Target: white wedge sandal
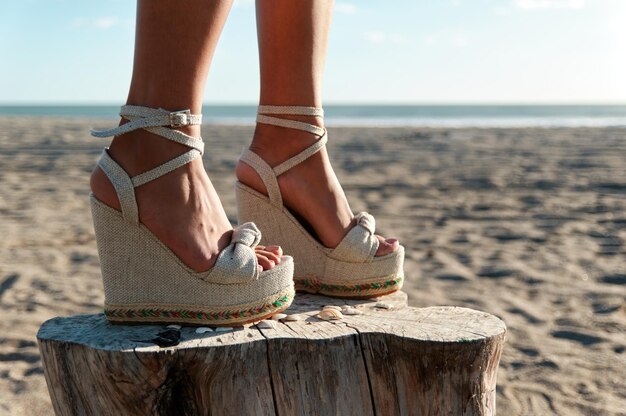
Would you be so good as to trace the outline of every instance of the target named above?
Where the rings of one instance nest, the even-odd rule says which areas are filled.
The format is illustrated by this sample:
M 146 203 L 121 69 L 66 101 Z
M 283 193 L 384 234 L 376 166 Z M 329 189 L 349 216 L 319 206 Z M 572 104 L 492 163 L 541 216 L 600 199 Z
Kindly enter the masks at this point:
M 325 247 L 311 235 L 283 204 L 277 177 L 321 150 L 327 141 L 326 129 L 307 123 L 274 117 L 268 115 L 292 115 L 323 116 L 322 108 L 293 106 L 259 106 L 257 122 L 287 128 L 292 128 L 308 132 L 320 137 L 315 143 L 293 157 L 272 168 L 260 156 L 248 149 L 244 151 L 240 159 L 255 170 L 265 185 L 268 195 L 263 194 L 237 181 L 236 190 L 239 223 L 253 221 L 263 232 L 263 238 L 278 244 L 294 257 L 295 265 L 294 278 L 296 290 L 346 298 L 371 298 L 397 291 L 403 286 L 403 276 L 404 247 L 400 246 L 396 251 L 383 256 L 375 256 L 379 243 L 375 235 L 375 220 L 369 213 L 362 212 L 355 215 L 355 224 L 336 248 Z
M 141 128 L 165 138 L 189 146 L 190 150 L 160 166 L 131 178 L 122 167 L 109 156 L 108 149 L 104 150 L 98 164 L 114 186 L 121 206 L 121 212 L 101 202 L 92 193 L 90 200 L 105 292 L 105 314 L 109 321 L 116 323 L 167 322 L 199 325 L 232 326 L 257 321 L 284 310 L 291 304 L 294 294 L 292 257 L 283 256 L 281 262 L 269 270 L 260 272 L 254 248 L 261 241 L 261 233 L 253 223 L 242 224 L 233 230 L 231 243 L 220 252 L 214 266 L 206 272 L 196 272 L 187 266 L 140 221 L 134 188 L 156 179 L 188 163 L 202 155 L 204 145 L 202 140 L 173 129 L 201 123 L 201 115 L 192 115 L 189 110 L 170 112 L 165 110 L 134 106 L 123 106 L 119 115 L 130 121 L 122 126 L 103 131 L 92 131 L 92 135 L 99 137 L 117 136 Z

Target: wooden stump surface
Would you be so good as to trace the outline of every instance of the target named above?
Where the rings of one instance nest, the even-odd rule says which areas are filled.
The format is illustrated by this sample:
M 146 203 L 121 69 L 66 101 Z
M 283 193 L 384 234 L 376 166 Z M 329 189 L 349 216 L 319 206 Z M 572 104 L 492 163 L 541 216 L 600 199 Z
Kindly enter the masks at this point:
M 102 314 L 55 318 L 43 323 L 38 335 L 44 370 L 56 414 L 189 414 L 278 415 L 335 414 L 339 415 L 448 414 L 495 414 L 495 376 L 506 331 L 504 323 L 493 315 L 459 307 L 408 308 L 406 293 L 400 292 L 372 301 L 356 301 L 304 294 L 296 296 L 296 302 L 286 313 L 299 313 L 304 319 L 300 321 L 279 323 L 275 329 L 262 329 L 249 325 L 224 332 L 197 333 L 195 327 L 182 327 L 180 344 L 162 348 L 150 341 L 165 329 L 165 325 L 122 326 L 109 324 Z M 340 321 L 322 321 L 314 316 L 326 305 L 347 305 L 355 306 L 363 314 L 346 316 Z

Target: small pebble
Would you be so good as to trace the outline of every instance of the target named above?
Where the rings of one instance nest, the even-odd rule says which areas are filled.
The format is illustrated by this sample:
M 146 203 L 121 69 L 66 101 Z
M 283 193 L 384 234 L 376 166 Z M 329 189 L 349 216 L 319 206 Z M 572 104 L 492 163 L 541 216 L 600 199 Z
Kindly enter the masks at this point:
M 199 327 L 194 331 L 199 334 L 200 334 L 208 332 L 212 332 L 214 331 L 210 328 L 206 327 Z
M 228 332 L 233 330 L 233 328 L 231 327 L 217 327 L 213 330 L 216 332 Z
M 258 323 L 257 322 L 257 327 L 261 329 L 275 329 L 277 326 L 277 322 L 274 320 L 263 320 Z
M 284 318 L 283 319 L 284 322 L 292 322 L 299 321 L 302 319 L 300 315 L 296 314 L 290 314 L 292 315 L 288 315 Z
M 393 307 L 392 305 L 384 302 L 378 302 L 375 306 L 376 308 L 385 309 L 392 309 Z
M 343 316 L 343 315 L 340 310 L 332 309 L 324 309 L 318 314 L 317 315 L 318 318 L 322 320 L 330 321 L 335 320 L 341 320 Z
M 334 310 L 341 311 L 342 308 L 338 306 L 332 305 L 328 305 L 323 307 L 323 310 Z
M 181 325 L 173 324 L 171 325 L 166 326 L 167 329 L 176 329 L 180 330 L 182 327 Z
M 345 315 L 359 315 L 363 313 L 361 310 L 354 308 L 346 308 L 342 310 L 342 313 Z
M 271 319 L 275 321 L 283 319 L 287 317 L 287 314 L 281 313 L 277 313 L 272 316 Z

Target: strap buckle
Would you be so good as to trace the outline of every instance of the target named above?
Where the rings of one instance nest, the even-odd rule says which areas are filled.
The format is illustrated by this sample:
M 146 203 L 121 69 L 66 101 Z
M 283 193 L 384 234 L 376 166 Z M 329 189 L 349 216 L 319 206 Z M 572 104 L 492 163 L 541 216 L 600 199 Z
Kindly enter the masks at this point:
M 175 128 L 186 126 L 191 124 L 191 113 L 189 109 L 185 110 L 170 112 L 169 117 L 170 127 Z

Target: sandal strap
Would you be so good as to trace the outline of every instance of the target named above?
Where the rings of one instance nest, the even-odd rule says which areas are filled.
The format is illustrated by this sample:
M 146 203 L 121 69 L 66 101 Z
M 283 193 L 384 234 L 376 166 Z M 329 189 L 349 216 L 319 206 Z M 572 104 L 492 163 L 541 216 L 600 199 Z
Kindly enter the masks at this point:
M 122 214 L 124 219 L 136 225 L 139 221 L 138 208 L 135 196 L 134 188 L 132 180 L 122 167 L 109 156 L 108 149 L 104 149 L 98 162 L 98 165 L 106 175 L 114 187 L 120 204 Z
M 324 110 L 318 107 L 296 106 L 287 106 L 265 105 L 258 105 L 258 114 L 275 114 L 294 115 L 315 116 L 324 117 Z
M 158 178 L 176 169 L 189 163 L 201 155 L 195 149 L 192 149 L 175 158 L 168 161 L 146 172 L 137 175 L 131 178 L 134 187 L 138 187 Z
M 275 174 L 278 176 L 284 173 L 295 166 L 301 163 L 316 153 L 320 150 L 326 145 L 327 141 L 327 136 L 326 131 L 323 136 L 313 144 L 294 156 L 281 163 L 273 168 Z
M 331 252 L 331 257 L 335 259 L 350 262 L 363 262 L 365 263 L 373 261 L 376 252 L 379 246 L 379 242 L 375 235 L 375 218 L 366 212 L 359 212 L 354 219 L 355 224 L 350 230 L 335 249 Z
M 185 126 L 194 125 L 200 125 L 202 120 L 202 114 L 196 115 L 190 113 L 190 110 L 184 110 L 171 112 L 163 109 L 157 109 L 139 106 L 127 105 L 123 105 L 120 110 L 119 115 L 129 121 L 129 122 L 117 127 L 105 130 L 91 130 L 91 135 L 95 137 L 111 137 L 121 135 L 139 129 L 145 129 L 152 133 L 167 139 L 187 146 L 196 149 L 202 154 L 204 151 L 204 144 L 201 138 L 194 137 L 173 129 Z
M 298 115 L 323 117 L 324 113 L 323 109 L 316 107 L 260 105 L 258 108 L 258 114 L 256 120 L 259 123 L 300 130 L 320 136 L 317 141 L 294 156 L 272 168 L 267 163 L 251 150 L 247 149 L 241 155 L 240 160 L 248 164 L 258 173 L 265 185 L 271 204 L 279 208 L 282 208 L 282 198 L 277 181 L 277 177 L 309 158 L 323 148 L 327 142 L 327 133 L 326 129 L 309 123 L 293 120 L 269 116 L 266 114 L 283 115 Z
M 271 204 L 282 211 L 283 206 L 283 202 L 276 175 L 272 167 L 258 155 L 249 149 L 245 149 L 241 155 L 239 160 L 246 163 L 255 170 L 262 180 L 264 184 Z
M 265 105 L 258 108 L 257 122 L 281 127 L 292 128 L 308 132 L 320 136 L 317 141 L 294 156 L 279 164 L 273 168 L 258 155 L 246 148 L 239 159 L 251 166 L 264 182 L 270 202 L 274 206 L 281 210 L 285 209 L 282 203 L 282 198 L 277 179 L 280 175 L 309 158 L 323 148 L 327 142 L 327 132 L 324 128 L 304 122 L 268 116 L 266 114 L 283 115 L 300 115 L 322 117 L 324 113 L 322 108 L 293 106 L 271 106 Z M 379 246 L 379 241 L 375 234 L 375 218 L 366 212 L 356 214 L 354 219 L 355 223 L 337 246 L 330 252 L 330 257 L 336 260 L 352 263 L 367 263 L 373 261 Z
M 308 123 L 299 121 L 269 116 L 266 114 L 283 115 L 299 115 L 323 117 L 324 113 L 323 108 L 298 106 L 286 106 L 260 105 L 258 108 L 258 112 L 256 120 L 259 124 L 260 123 L 295 129 L 311 133 L 322 137 L 327 132 L 324 128 Z
M 134 188 L 138 187 L 158 178 L 188 163 L 202 155 L 204 148 L 204 144 L 201 138 L 194 137 L 172 129 L 184 126 L 201 124 L 202 115 L 194 115 L 188 110 L 170 112 L 166 110 L 137 106 L 126 105 L 121 107 L 119 115 L 130 121 L 117 127 L 106 130 L 91 131 L 92 136 L 99 137 L 117 136 L 134 130 L 143 129 L 169 140 L 188 146 L 190 150 L 150 170 L 132 177 L 116 162 L 111 157 L 106 147 L 98 161 L 98 165 L 110 180 L 114 187 L 120 204 L 123 218 L 136 225 L 139 221 L 137 205 Z
M 262 235 L 260 231 L 255 224 L 251 222 L 247 222 L 234 228 L 232 234 L 231 243 L 220 252 L 214 265 L 208 275 L 201 278 L 206 281 L 221 284 L 234 284 L 249 283 L 250 281 L 259 279 L 261 273 L 258 268 L 258 262 L 256 257 L 255 248 L 261 241 Z

